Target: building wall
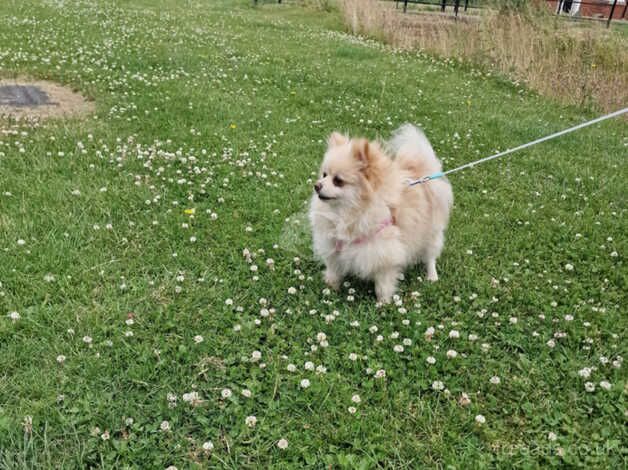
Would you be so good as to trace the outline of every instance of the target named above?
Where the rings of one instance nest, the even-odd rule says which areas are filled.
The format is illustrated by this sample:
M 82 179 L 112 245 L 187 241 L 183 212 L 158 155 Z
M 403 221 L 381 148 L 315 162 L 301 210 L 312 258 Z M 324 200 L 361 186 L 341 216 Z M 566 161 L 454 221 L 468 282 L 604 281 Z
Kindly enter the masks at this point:
M 580 0 L 578 15 L 588 17 L 597 17 L 608 18 L 611 11 L 614 0 Z M 626 0 L 618 0 L 613 15 L 613 19 L 628 19 L 625 14 L 626 6 Z M 547 2 L 554 12 L 558 9 L 559 0 L 553 0 Z M 578 0 L 572 0 L 572 11 L 578 9 Z M 562 11 L 561 14 L 569 14 Z

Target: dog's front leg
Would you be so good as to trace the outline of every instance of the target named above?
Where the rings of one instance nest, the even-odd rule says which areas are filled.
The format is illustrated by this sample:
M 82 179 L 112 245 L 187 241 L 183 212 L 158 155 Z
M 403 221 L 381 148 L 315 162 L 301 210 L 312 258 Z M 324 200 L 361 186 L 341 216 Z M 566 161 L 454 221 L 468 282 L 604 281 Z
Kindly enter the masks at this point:
M 342 281 L 343 275 L 334 256 L 331 256 L 325 260 L 326 268 L 324 275 L 324 279 L 326 284 L 331 288 L 335 290 L 339 290 Z
M 395 267 L 391 267 L 380 270 L 376 273 L 374 277 L 377 300 L 382 303 L 390 303 L 392 296 L 396 293 L 397 284 L 400 274 L 400 270 Z

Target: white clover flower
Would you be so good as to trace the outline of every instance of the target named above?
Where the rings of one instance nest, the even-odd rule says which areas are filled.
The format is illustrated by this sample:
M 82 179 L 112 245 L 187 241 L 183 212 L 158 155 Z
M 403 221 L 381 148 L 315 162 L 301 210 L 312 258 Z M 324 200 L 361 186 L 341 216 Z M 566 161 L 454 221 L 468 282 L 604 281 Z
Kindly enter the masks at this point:
M 300 381 L 300 387 L 304 389 L 309 388 L 311 384 L 309 380 L 308 379 L 304 379 Z
M 585 385 L 585 390 L 590 393 L 595 391 L 595 384 L 594 384 L 591 382 L 586 382 Z
M 203 342 L 204 338 L 200 335 L 195 335 L 193 339 L 196 344 Z
M 348 406 L 348 411 L 350 414 L 354 414 L 358 411 L 357 410 L 355 407 L 351 406 L 349 408 Z
M 289 444 L 287 440 L 283 438 L 277 442 L 277 447 L 282 450 L 288 449 L 287 448 Z
M 232 392 L 229 388 L 225 388 L 221 391 L 221 395 L 223 399 L 227 399 L 231 397 L 232 396 Z
M 478 339 L 478 335 L 474 334 L 469 334 L 468 339 L 470 341 L 477 341 Z
M 7 316 L 14 322 L 18 321 L 21 317 L 19 313 L 16 311 L 11 311 Z
M 66 358 L 67 357 L 63 355 L 58 355 L 56 358 L 56 360 L 59 364 L 63 364 L 65 362 Z
M 257 423 L 257 419 L 255 416 L 251 415 L 252 416 L 247 416 L 245 419 L 245 424 L 249 427 L 255 427 L 256 423 Z
M 321 332 L 319 332 L 316 336 L 317 341 L 320 342 L 324 341 L 327 338 L 325 333 Z
M 607 391 L 609 391 L 612 387 L 611 383 L 607 381 L 601 381 L 599 384 L 601 388 Z
M 260 351 L 256 350 L 251 353 L 251 360 L 252 362 L 256 362 L 260 360 L 262 356 L 262 354 Z
M 475 417 L 476 424 L 477 423 L 481 425 L 485 423 L 486 421 L 485 417 L 483 415 L 479 414 Z
M 460 337 L 460 333 L 456 330 L 451 330 L 449 333 L 449 338 L 454 339 L 458 339 Z
M 297 292 L 296 288 L 292 287 L 289 287 L 288 290 L 288 294 L 289 294 L 293 295 L 297 293 Z
M 162 421 L 160 425 L 160 429 L 165 432 L 170 430 L 171 429 L 170 424 L 168 421 L 164 420 L 165 421 Z
M 492 376 L 489 381 L 490 381 L 491 384 L 496 385 L 500 384 L 501 382 L 501 380 L 499 376 Z
M 310 370 L 311 371 L 315 369 L 315 366 L 313 362 L 309 361 L 307 361 L 306 363 L 305 361 L 304 367 L 306 370 Z
M 182 400 L 187 403 L 189 403 L 193 405 L 197 405 L 201 403 L 201 400 L 198 392 L 194 391 L 193 392 L 185 393 L 182 396 Z
M 457 357 L 458 353 L 454 350 L 448 350 L 446 354 L 448 358 L 452 359 Z
M 380 369 L 375 372 L 374 377 L 377 379 L 381 378 L 385 378 L 386 374 L 386 372 L 384 369 Z
M 436 358 L 435 358 L 432 356 L 428 356 L 426 359 L 426 361 L 427 363 L 432 365 L 436 363 Z
M 443 382 L 441 381 L 434 381 L 431 386 L 433 390 L 438 391 L 444 390 L 445 387 Z
M 546 344 L 547 344 L 548 347 L 553 348 L 554 348 L 556 344 L 554 340 L 553 339 L 549 339 L 551 340 L 548 340 Z
M 253 395 L 252 394 L 251 390 L 247 389 L 243 389 L 241 392 L 241 393 L 244 397 L 249 398 Z
M 83 342 L 87 344 L 91 344 L 92 342 L 92 338 L 89 336 L 84 336 L 83 338 Z
M 467 406 L 471 404 L 471 401 L 468 395 L 469 394 L 467 394 L 463 392 L 460 397 L 458 401 L 461 406 Z
M 557 440 L 557 435 L 553 432 L 549 432 L 547 437 L 549 441 L 553 442 Z
M 286 368 L 289 372 L 295 372 L 297 369 L 296 365 L 292 364 L 288 364 Z
M 356 361 L 358 359 L 358 355 L 355 353 L 350 353 L 348 357 L 350 361 Z
M 564 265 L 565 269 L 565 270 L 569 271 L 573 271 L 574 270 L 574 266 L 572 264 L 568 263 Z
M 578 375 L 586 379 L 587 378 L 591 375 L 592 369 L 587 367 L 584 368 L 578 371 Z
M 404 351 L 404 347 L 401 345 L 395 345 L 393 348 L 394 352 L 399 353 L 403 352 Z
M 212 441 L 207 441 L 202 444 L 203 451 L 204 450 L 208 452 L 213 450 L 214 449 L 214 445 Z

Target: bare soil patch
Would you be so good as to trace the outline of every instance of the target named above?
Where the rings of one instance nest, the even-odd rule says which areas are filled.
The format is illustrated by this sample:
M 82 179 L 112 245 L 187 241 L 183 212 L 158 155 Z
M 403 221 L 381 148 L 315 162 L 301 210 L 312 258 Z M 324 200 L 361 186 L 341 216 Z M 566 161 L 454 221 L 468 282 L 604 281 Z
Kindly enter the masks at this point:
M 0 79 L 0 117 L 8 117 L 20 120 L 38 120 L 50 118 L 62 118 L 79 116 L 88 114 L 94 110 L 94 103 L 89 101 L 85 97 L 69 88 L 50 81 L 34 80 L 23 78 Z

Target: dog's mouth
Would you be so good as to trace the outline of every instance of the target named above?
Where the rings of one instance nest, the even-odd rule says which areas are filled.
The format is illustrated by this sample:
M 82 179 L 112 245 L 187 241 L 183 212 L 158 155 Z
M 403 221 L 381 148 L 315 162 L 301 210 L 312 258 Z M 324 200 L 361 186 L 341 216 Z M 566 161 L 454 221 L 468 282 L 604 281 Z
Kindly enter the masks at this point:
M 325 196 L 319 193 L 318 196 L 319 199 L 325 201 L 333 200 L 336 199 L 336 198 Z

